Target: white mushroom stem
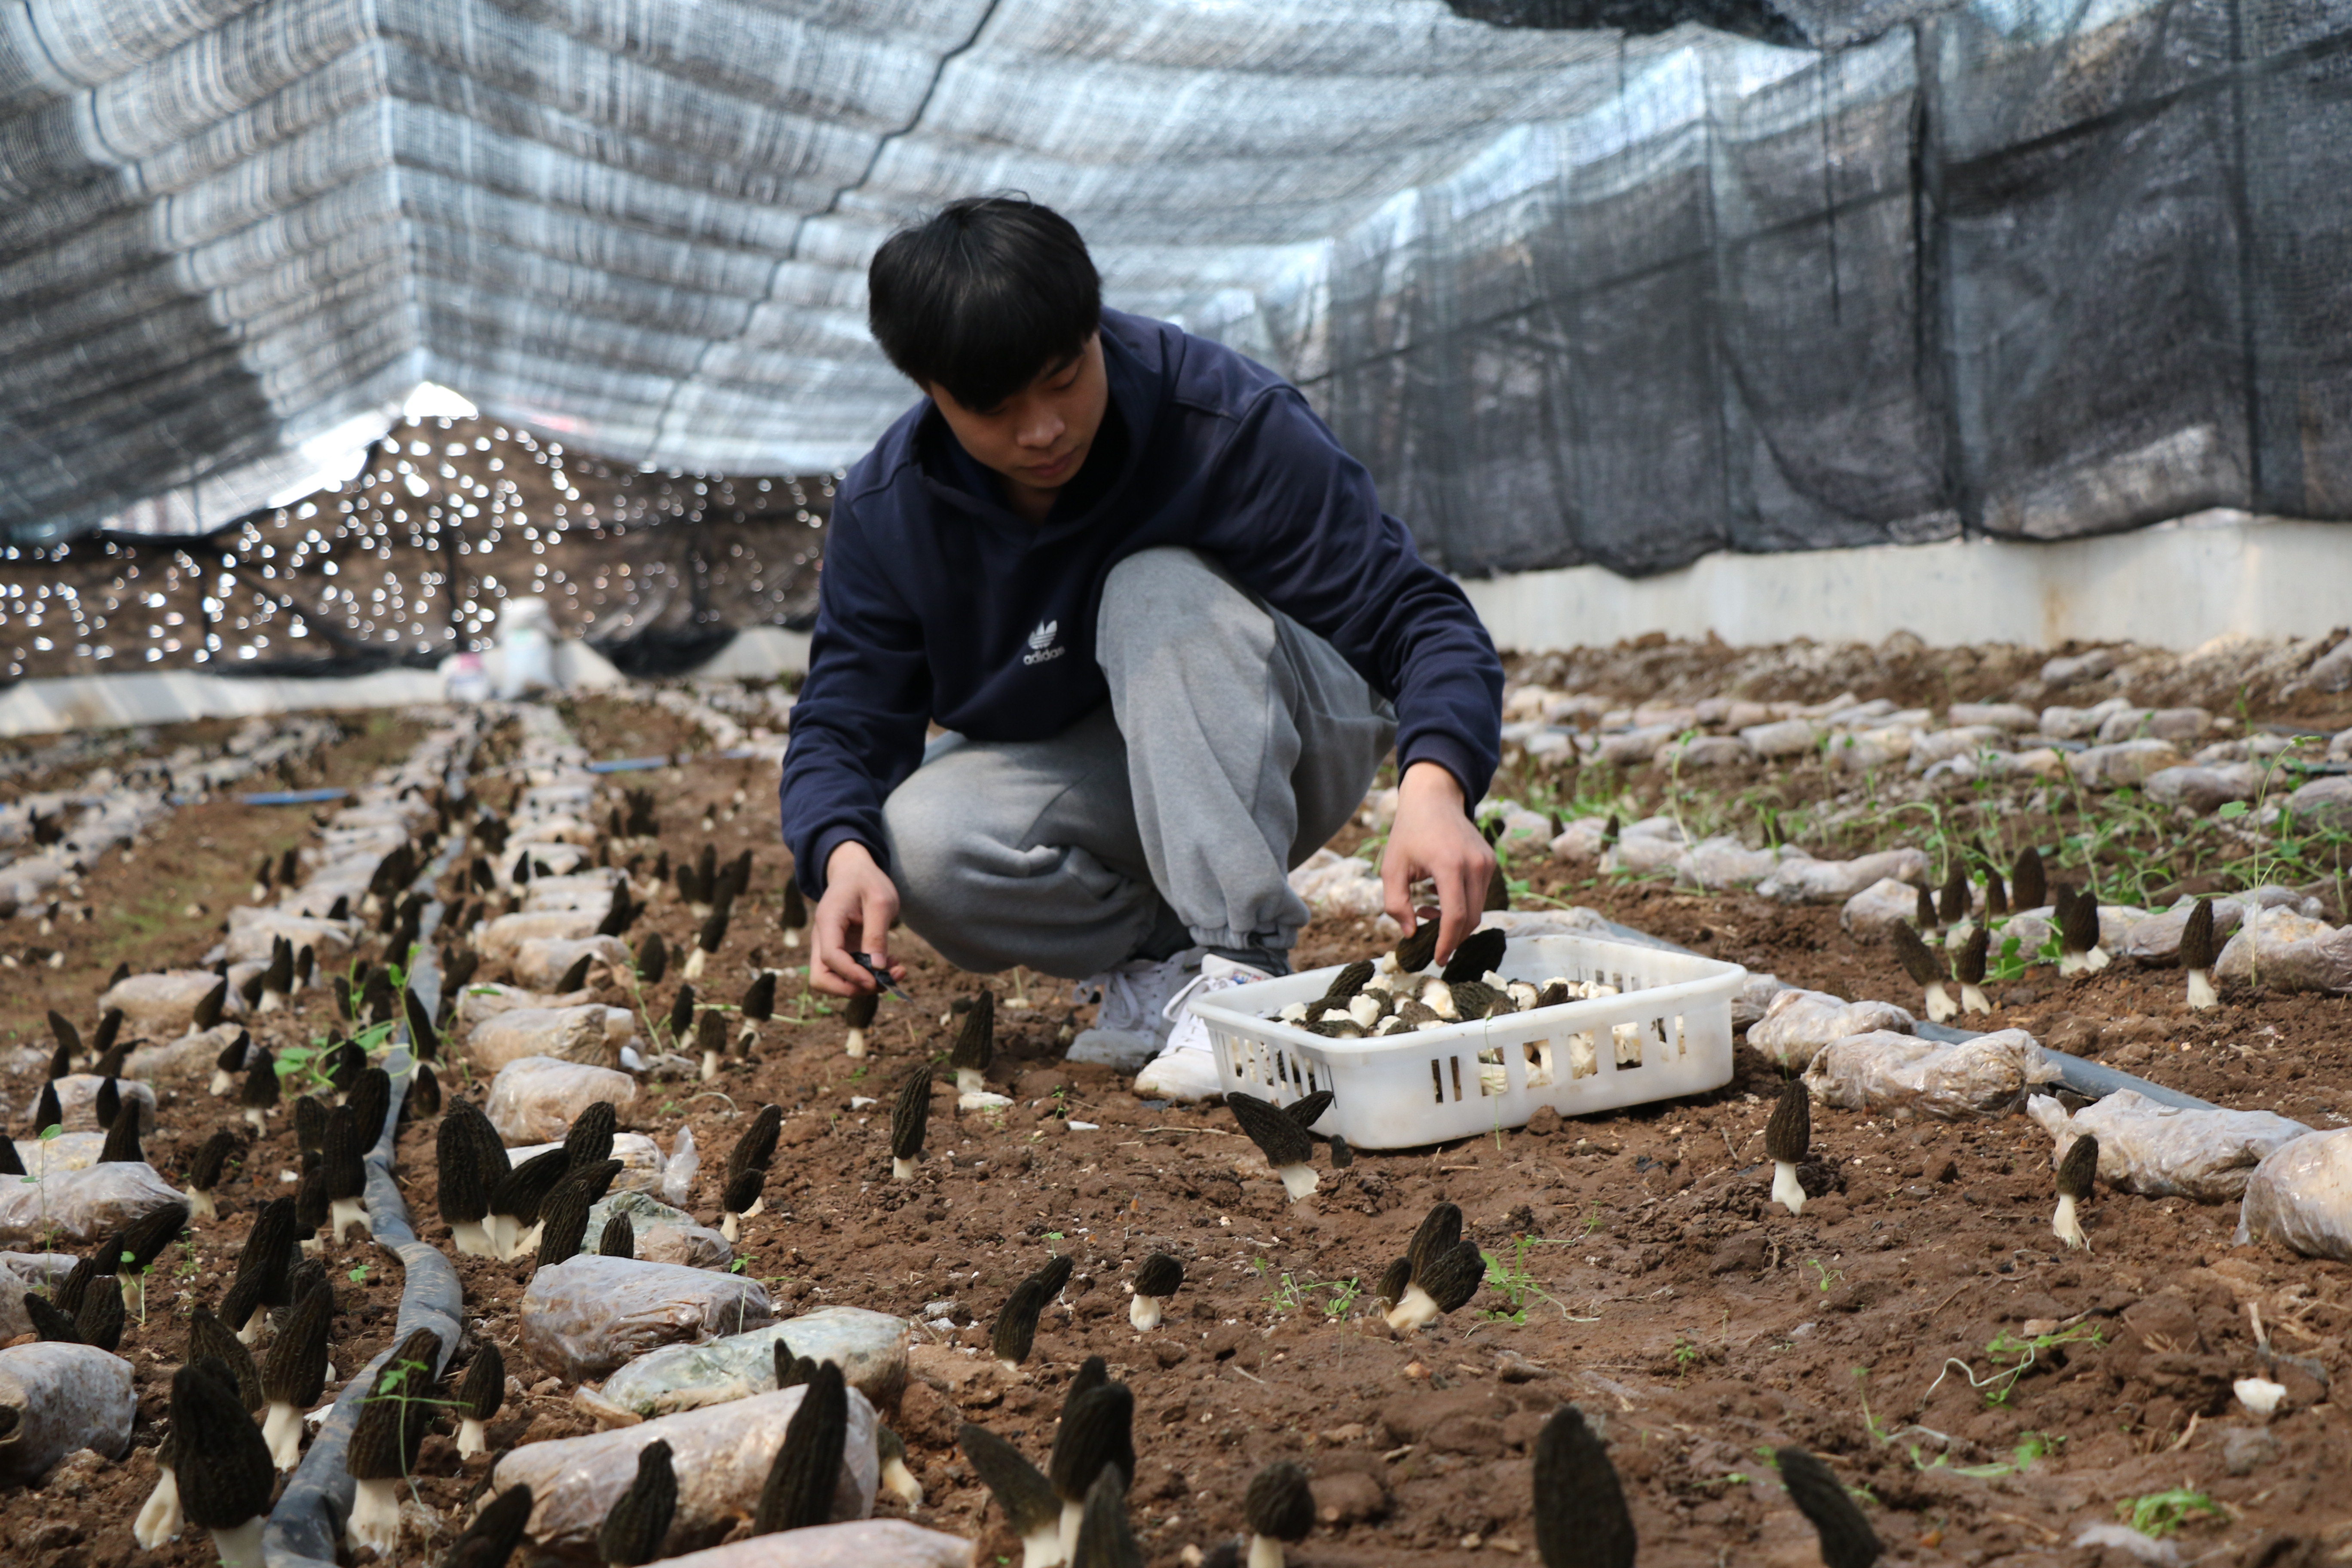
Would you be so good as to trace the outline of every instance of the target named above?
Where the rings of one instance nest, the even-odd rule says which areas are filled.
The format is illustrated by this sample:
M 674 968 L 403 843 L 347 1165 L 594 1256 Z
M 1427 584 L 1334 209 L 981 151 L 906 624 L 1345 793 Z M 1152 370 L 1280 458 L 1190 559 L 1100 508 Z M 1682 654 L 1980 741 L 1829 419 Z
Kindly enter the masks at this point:
M 705 1082 L 712 1081 L 719 1076 L 720 1065 L 720 1053 L 715 1049 L 708 1049 L 703 1052 L 700 1072 L 701 1080 Z
M 158 1482 L 141 1508 L 134 1523 L 134 1542 L 143 1550 L 154 1550 L 181 1533 L 184 1520 L 176 1473 L 173 1466 L 159 1462 Z
M 732 1210 L 724 1213 L 720 1230 L 723 1239 L 731 1244 L 740 1240 L 740 1215 Z
M 967 1068 L 957 1068 L 955 1071 L 959 1095 L 975 1095 L 987 1092 L 981 1069 Z
M 1770 1194 L 1771 1201 L 1780 1203 L 1794 1215 L 1801 1215 L 1807 1197 L 1798 1177 L 1797 1167 L 1793 1162 L 1775 1160 L 1774 1164 L 1774 1177 Z
M 2089 1244 L 2076 1215 L 2076 1201 L 2073 1196 L 2061 1194 L 2058 1199 L 2053 1223 L 2053 1232 L 2071 1249 L 2088 1249 Z
M 1400 1332 L 1415 1331 L 1442 1315 L 1437 1304 L 1419 1284 L 1408 1284 L 1399 1301 L 1385 1314 L 1385 1321 L 1391 1330 Z
M 1932 1022 L 1942 1023 L 1956 1016 L 1958 1010 L 1942 981 L 1935 981 L 1927 984 L 1925 989 L 1925 1009 Z
M 117 1277 L 119 1289 L 123 1296 L 126 1312 L 135 1318 L 143 1318 L 144 1311 L 145 1280 L 144 1274 L 119 1271 Z
M 504 1255 L 505 1261 L 536 1254 L 542 1235 L 544 1220 L 533 1224 L 515 1237 Z M 508 1223 L 511 1227 L 516 1222 L 509 1218 Z
M 247 1107 L 244 1111 L 244 1119 L 255 1131 L 257 1137 L 266 1137 L 268 1132 L 265 1118 L 266 1114 L 264 1110 L 256 1107 Z
M 1286 1558 L 1282 1542 L 1275 1538 L 1253 1533 L 1250 1538 L 1245 1568 L 1285 1568 Z
M 789 948 L 797 948 L 802 944 L 799 931 L 787 928 L 782 932 L 783 944 Z
M 1023 1568 L 1055 1568 L 1066 1561 L 1066 1554 L 1061 1543 L 1057 1520 L 1050 1520 L 1023 1538 Z
M 399 1478 L 356 1480 L 352 1505 L 345 1528 L 345 1542 L 354 1551 L 372 1547 L 386 1563 L 393 1561 L 400 1538 Z
M 363 1234 L 373 1237 L 372 1227 L 362 1198 L 331 1199 L 329 1224 L 329 1233 L 334 1243 L 340 1246 L 348 1228 L 356 1226 Z
M 188 1202 L 191 1220 L 213 1220 L 217 1218 L 217 1209 L 212 1192 L 192 1186 L 183 1193 Z
M 479 1455 L 487 1451 L 485 1424 L 482 1420 L 470 1416 L 463 1416 L 460 1421 L 457 1440 L 457 1451 L 461 1459 Z
M 915 1160 L 899 1158 L 893 1156 L 891 1178 L 896 1181 L 912 1180 L 918 1173 L 919 1162 Z
M 2095 944 L 2082 956 L 2083 967 L 2091 972 L 2100 971 L 2109 966 L 2112 961 L 2111 956 L 2103 947 Z
M 1276 1173 L 1281 1180 L 1291 1201 L 1295 1203 L 1317 1191 L 1319 1184 L 1318 1175 L 1311 1166 L 1300 1163 L 1276 1167 Z
M 1075 1562 L 1075 1551 L 1076 1537 L 1084 1510 L 1082 1503 L 1065 1500 L 1062 1507 L 1056 1544 L 1063 1561 Z
M 257 1013 L 268 1013 L 282 1010 L 287 1003 L 285 994 L 265 986 L 256 1009 Z
M 1159 1326 L 1164 1312 L 1164 1298 L 1148 1296 L 1139 1293 L 1133 1297 L 1130 1304 L 1129 1316 L 1131 1326 L 1139 1331 L 1150 1331 Z
M 864 1058 L 866 1054 L 866 1030 L 860 1026 L 850 1026 L 846 1036 L 845 1045 L 845 1055 L 854 1058 Z
M 510 1215 L 493 1213 L 483 1221 L 487 1238 L 490 1250 L 487 1255 L 503 1260 L 514 1257 L 513 1244 L 519 1226 L 515 1217 Z
M 689 954 L 683 972 L 683 978 L 689 983 L 699 981 L 709 955 L 698 945 Z
M 880 1478 L 882 1487 L 898 1498 L 910 1509 L 920 1509 L 925 1500 L 924 1489 L 900 1457 L 893 1456 L 883 1467 Z
M 1985 994 L 1979 986 L 1973 984 L 1963 983 L 1961 986 L 1961 1011 L 1972 1014 L 1989 1014 L 1993 1010 Z
M 215 1067 L 208 1087 L 213 1097 L 226 1097 L 234 1092 L 237 1084 L 236 1075 L 228 1070 Z
M 272 1400 L 268 1405 L 263 1428 L 263 1436 L 276 1468 L 282 1472 L 290 1472 L 299 1461 L 302 1415 L 291 1402 Z
M 257 1515 L 240 1525 L 211 1531 L 213 1546 L 223 1568 L 264 1568 L 262 1539 L 265 1516 Z
M 267 1306 L 257 1305 L 246 1322 L 237 1328 L 236 1335 L 241 1344 L 250 1347 L 260 1340 L 267 1318 Z
M 494 1258 L 499 1255 L 484 1221 L 457 1221 L 452 1226 L 453 1246 L 459 1254 Z
M 2187 1005 L 2193 1010 L 2208 1010 L 2218 1006 L 2220 999 L 2209 970 L 2192 969 L 2187 972 Z

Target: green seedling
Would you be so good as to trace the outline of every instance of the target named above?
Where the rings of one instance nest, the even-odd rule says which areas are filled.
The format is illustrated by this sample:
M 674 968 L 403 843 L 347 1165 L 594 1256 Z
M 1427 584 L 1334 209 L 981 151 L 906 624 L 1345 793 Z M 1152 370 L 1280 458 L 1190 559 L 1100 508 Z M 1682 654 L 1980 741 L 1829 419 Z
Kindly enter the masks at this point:
M 1958 1369 L 1972 1386 L 1981 1394 L 1989 1405 L 2007 1406 L 2018 1381 L 2037 1363 L 2042 1353 L 2070 1343 L 2087 1342 L 2095 1348 L 2105 1343 L 2101 1331 L 2085 1323 L 2023 1339 L 2004 1329 L 1986 1343 L 1985 1351 L 1993 1366 L 1981 1380 L 1968 1363 L 1956 1358 L 1948 1358 L 1945 1370 L 1927 1392 L 1931 1395 L 1952 1369 Z
M 2118 1501 L 2116 1514 L 2136 1531 L 2153 1539 L 2160 1539 L 2199 1516 L 2227 1518 L 2226 1509 L 2206 1494 L 2182 1488 Z

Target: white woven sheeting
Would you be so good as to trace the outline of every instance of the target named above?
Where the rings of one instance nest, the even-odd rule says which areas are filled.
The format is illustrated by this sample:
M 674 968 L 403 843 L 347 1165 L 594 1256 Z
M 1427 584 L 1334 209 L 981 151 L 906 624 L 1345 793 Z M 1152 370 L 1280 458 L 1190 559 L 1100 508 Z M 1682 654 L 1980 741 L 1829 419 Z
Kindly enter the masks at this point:
M 946 198 L 1015 187 L 1064 207 L 1096 246 L 1116 303 L 1182 314 L 1277 360 L 1312 352 L 1322 249 L 1404 190 L 1447 176 L 1525 122 L 1566 121 L 1609 101 L 1632 71 L 1689 52 L 1801 58 L 1688 28 L 1649 38 L 1496 29 L 1456 18 L 1435 0 L 927 0 L 622 5 L 607 0 L 37 0 L 0 9 L 0 524 L 65 533 L 179 485 L 245 472 L 247 491 L 284 484 L 298 446 L 386 409 L 420 378 L 453 385 L 496 416 L 532 421 L 596 452 L 676 466 L 778 471 L 838 467 L 909 400 L 864 331 L 863 267 L 889 229 Z M 147 526 L 214 526 L 242 490 L 191 510 L 152 509 Z

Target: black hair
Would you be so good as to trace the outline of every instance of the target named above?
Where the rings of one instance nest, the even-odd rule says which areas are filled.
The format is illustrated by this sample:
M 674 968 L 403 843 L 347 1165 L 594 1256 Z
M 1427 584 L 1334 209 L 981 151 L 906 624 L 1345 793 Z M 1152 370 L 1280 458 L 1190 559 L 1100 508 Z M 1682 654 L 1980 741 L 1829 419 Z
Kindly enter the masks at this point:
M 1075 356 L 1100 326 L 1100 279 L 1081 236 L 1065 217 L 1021 195 L 1003 195 L 959 199 L 919 225 L 894 234 L 877 251 L 869 268 L 869 330 L 893 364 L 919 385 L 941 385 L 962 405 L 981 412 L 994 408 L 1050 366 Z

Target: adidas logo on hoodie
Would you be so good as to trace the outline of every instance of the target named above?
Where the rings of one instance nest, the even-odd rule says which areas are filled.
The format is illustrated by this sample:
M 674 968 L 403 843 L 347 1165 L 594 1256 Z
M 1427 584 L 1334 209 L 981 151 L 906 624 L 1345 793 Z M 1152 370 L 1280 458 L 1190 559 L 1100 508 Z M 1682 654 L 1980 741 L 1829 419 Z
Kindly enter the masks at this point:
M 1060 658 L 1067 649 L 1055 644 L 1058 626 L 1058 620 L 1042 622 L 1029 637 L 1028 642 L 1032 651 L 1025 655 L 1023 661 L 1025 666 L 1035 666 Z

